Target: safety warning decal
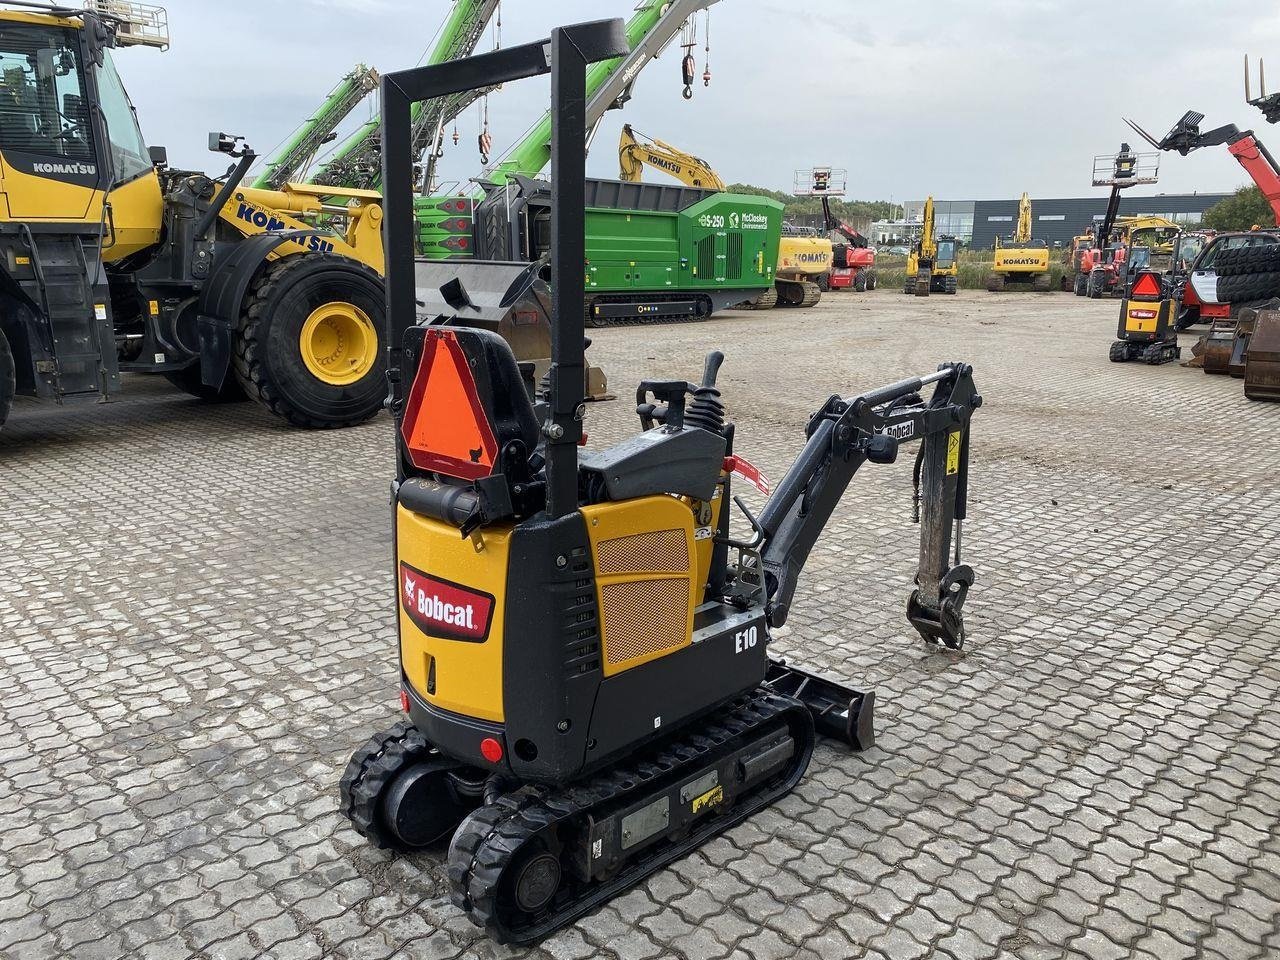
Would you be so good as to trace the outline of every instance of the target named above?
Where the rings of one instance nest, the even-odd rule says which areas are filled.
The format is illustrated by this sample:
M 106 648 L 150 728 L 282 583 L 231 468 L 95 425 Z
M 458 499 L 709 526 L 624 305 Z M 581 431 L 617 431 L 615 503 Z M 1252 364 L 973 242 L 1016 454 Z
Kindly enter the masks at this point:
M 948 434 L 947 445 L 946 474 L 949 476 L 958 473 L 962 446 L 962 431 L 953 431 Z

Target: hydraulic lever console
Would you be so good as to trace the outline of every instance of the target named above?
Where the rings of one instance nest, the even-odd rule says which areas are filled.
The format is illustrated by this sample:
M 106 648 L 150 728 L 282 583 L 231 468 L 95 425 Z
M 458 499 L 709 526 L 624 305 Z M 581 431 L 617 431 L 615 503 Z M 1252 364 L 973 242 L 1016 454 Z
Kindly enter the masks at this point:
M 920 561 L 907 611 L 909 621 L 926 641 L 958 650 L 964 643 L 962 608 L 975 573 L 961 562 L 961 526 L 966 514 L 970 419 L 983 400 L 975 389 L 970 365 L 948 362 L 931 374 L 904 380 L 851 399 L 832 396 L 810 420 L 807 429 L 808 442 L 753 523 L 757 530 L 756 542 L 763 570 L 769 623 L 776 628 L 785 622 L 802 567 L 856 471 L 864 462 L 893 463 L 903 442 L 921 441 L 915 465 L 916 517 L 921 526 Z M 928 384 L 935 384 L 932 397 L 926 402 L 919 393 Z

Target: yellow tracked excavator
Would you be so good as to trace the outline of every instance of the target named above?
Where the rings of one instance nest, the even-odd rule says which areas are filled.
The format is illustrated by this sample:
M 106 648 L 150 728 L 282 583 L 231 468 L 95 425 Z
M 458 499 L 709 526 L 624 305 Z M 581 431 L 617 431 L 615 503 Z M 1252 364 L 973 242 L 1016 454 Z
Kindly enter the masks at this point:
M 986 279 L 987 291 L 1000 292 L 1012 285 L 1046 293 L 1050 288 L 1050 254 L 1047 242 L 1032 239 L 1032 205 L 1028 194 L 1024 192 L 1019 203 L 1019 213 L 1015 231 L 1007 241 L 996 237 L 993 269 Z

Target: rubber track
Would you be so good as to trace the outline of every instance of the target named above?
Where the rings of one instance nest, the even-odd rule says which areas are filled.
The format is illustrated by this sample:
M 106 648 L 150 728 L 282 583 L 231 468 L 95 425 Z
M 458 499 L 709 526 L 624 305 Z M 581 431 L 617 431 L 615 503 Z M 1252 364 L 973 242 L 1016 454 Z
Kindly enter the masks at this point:
M 498 943 L 531 943 L 597 907 L 790 791 L 806 771 L 815 736 L 807 711 L 798 701 L 760 689 L 724 716 L 676 738 L 627 767 L 615 767 L 584 782 L 561 788 L 533 787 L 505 797 L 473 813 L 456 832 L 450 847 L 448 872 L 452 888 L 452 901 Z M 798 744 L 796 755 L 801 759 L 782 783 L 737 801 L 722 814 L 704 822 L 682 840 L 652 849 L 605 881 L 587 885 L 579 899 L 526 927 L 509 928 L 499 913 L 499 897 L 504 887 L 504 869 L 516 860 L 526 844 L 561 824 L 563 829 L 587 812 L 642 792 L 654 780 L 675 775 L 683 767 L 692 771 L 708 763 L 724 746 L 761 731 L 793 712 L 803 716 L 811 735 L 807 743 Z
M 431 754 L 434 750 L 422 734 L 407 720 L 400 720 L 387 730 L 377 734 L 353 754 L 340 780 L 341 813 L 349 819 L 357 831 L 380 848 L 400 849 L 400 845 L 381 824 L 378 810 L 382 794 L 394 778 L 407 767 Z
M 779 301 L 776 287 L 772 286 L 761 292 L 758 296 L 739 305 L 744 308 L 756 310 L 763 310 L 772 309 L 778 306 Z

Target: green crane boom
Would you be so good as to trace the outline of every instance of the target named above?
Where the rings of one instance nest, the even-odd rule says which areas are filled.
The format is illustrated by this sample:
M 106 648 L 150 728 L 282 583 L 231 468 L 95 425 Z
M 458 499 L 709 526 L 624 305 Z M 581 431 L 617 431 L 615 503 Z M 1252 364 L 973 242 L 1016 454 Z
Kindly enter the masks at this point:
M 376 188 L 380 185 L 381 171 L 380 117 L 375 116 L 363 124 L 340 145 L 329 159 L 320 166 L 311 182 L 318 184 L 351 187 Z M 441 29 L 436 43 L 424 63 L 430 65 L 466 57 L 472 53 L 498 6 L 499 0 L 454 0 L 453 8 Z M 415 155 L 420 155 L 430 147 L 433 159 L 442 127 L 468 105 L 492 87 L 436 101 L 415 104 L 412 113 Z
M 305 169 L 321 145 L 326 142 L 340 124 L 379 83 L 379 73 L 375 70 L 360 63 L 336 85 L 313 115 L 297 128 L 284 143 L 267 161 L 264 169 L 252 184 L 255 188 L 278 189 Z
M 593 64 L 587 73 L 587 127 L 592 131 L 606 110 L 622 106 L 630 97 L 631 86 L 643 67 L 662 52 L 693 14 L 714 4 L 718 0 L 641 0 L 625 28 L 631 54 Z M 479 179 L 503 185 L 512 175 L 537 176 L 550 162 L 551 116 L 549 112 L 539 120 L 525 137 Z

